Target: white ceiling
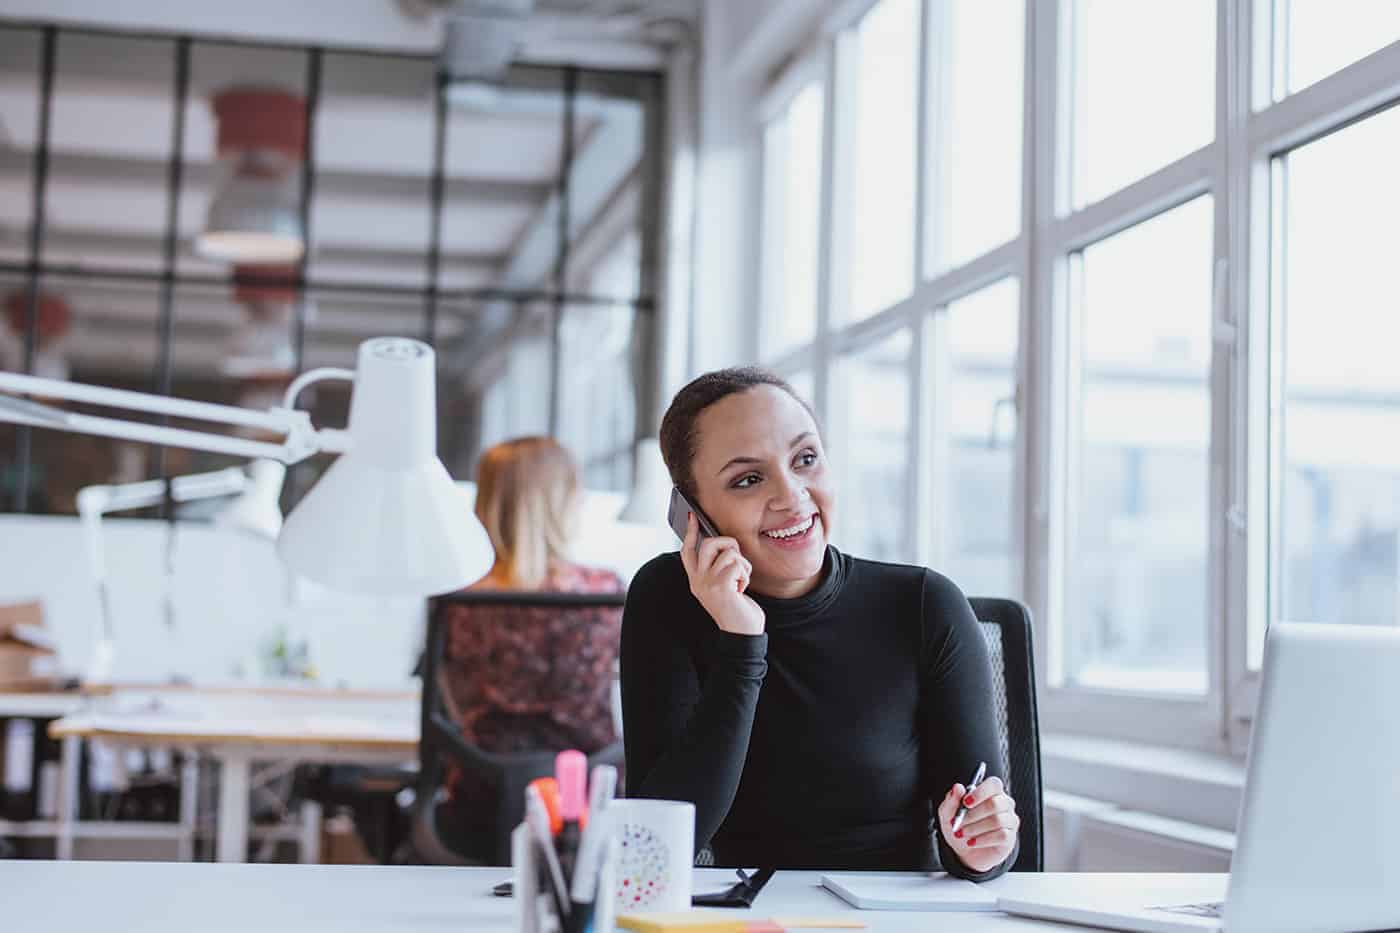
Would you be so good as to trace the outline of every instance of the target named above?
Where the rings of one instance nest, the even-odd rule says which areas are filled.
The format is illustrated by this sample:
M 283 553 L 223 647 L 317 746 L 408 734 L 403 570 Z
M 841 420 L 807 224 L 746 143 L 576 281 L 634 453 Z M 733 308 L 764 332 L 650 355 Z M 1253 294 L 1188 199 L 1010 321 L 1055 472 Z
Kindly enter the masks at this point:
M 51 128 L 44 262 L 157 272 L 161 266 L 173 113 L 173 41 L 63 32 L 58 47 Z M 433 137 L 433 61 L 336 52 L 325 55 L 314 139 L 317 176 L 311 220 L 313 249 L 308 275 L 317 280 L 421 286 L 425 284 Z M 547 89 L 506 91 L 492 110 L 449 110 L 442 248 L 443 283 L 453 288 L 495 285 L 527 287 L 543 283 L 553 263 L 554 193 L 561 152 L 562 95 Z M 307 59 L 300 51 L 198 43 L 193 48 L 183 142 L 185 164 L 178 216 L 180 272 L 218 274 L 226 270 L 193 257 L 188 244 L 202 227 L 215 177 L 210 96 L 221 88 L 252 83 L 303 92 Z M 24 262 L 31 201 L 30 186 L 37 121 L 37 32 L 4 27 L 0 19 L 0 261 Z M 155 359 L 156 288 L 54 279 L 47 286 L 67 296 L 77 315 L 68 351 L 75 365 L 146 371 Z M 581 99 L 574 143 L 579 163 L 592 168 L 575 180 L 603 190 L 574 192 L 575 228 L 583 231 L 635 168 L 641 145 L 640 109 L 634 104 Z M 413 304 L 340 291 L 317 298 L 317 318 L 308 332 L 308 365 L 346 365 L 359 339 L 377 333 L 418 333 L 420 317 Z M 217 363 L 218 335 L 237 326 L 242 314 L 225 290 L 183 288 L 176 292 L 176 370 L 194 370 Z M 589 18 L 612 24 L 638 15 L 638 3 L 547 0 L 540 8 L 570 17 L 575 27 Z M 53 18 L 82 18 L 89 3 L 48 0 Z M 449 338 L 463 329 L 448 311 L 439 333 Z M 690 5 L 661 3 L 651 13 Z

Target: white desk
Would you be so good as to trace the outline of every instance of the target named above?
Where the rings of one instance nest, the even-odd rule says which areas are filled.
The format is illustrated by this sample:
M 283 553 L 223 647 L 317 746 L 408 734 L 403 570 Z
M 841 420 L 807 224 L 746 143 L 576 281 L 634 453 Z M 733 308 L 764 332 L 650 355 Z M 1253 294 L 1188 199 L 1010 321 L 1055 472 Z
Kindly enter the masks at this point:
M 77 692 L 70 691 L 0 692 L 0 718 L 35 719 L 51 719 L 71 715 L 80 711 L 88 701 L 87 697 Z M 39 837 L 51 837 L 57 835 L 58 825 L 56 820 L 41 817 L 15 822 L 0 819 L 0 835 Z M 30 791 L 38 797 L 39 787 L 33 786 Z M 5 740 L 4 732 L 0 729 L 0 742 Z
M 72 714 L 80 711 L 88 698 L 77 692 L 36 692 L 14 693 L 0 692 L 0 717 L 33 718 L 56 718 Z
M 246 931 L 299 933 L 365 931 L 507 932 L 513 929 L 513 900 L 489 895 L 490 886 L 509 876 L 509 869 L 370 866 L 332 866 L 0 861 L 0 890 L 5 891 L 5 929 L 31 931 L 139 930 L 148 933 Z M 843 915 L 860 917 L 874 933 L 933 930 L 982 931 L 1065 931 L 1072 928 L 995 914 L 934 914 L 856 911 L 818 886 L 819 872 L 779 872 L 760 894 L 752 915 Z M 992 884 L 1008 892 L 1142 893 L 1147 899 L 1167 902 L 1217 898 L 1224 892 L 1225 875 L 1105 874 L 1008 875 Z M 732 882 L 732 870 L 697 870 L 697 888 L 709 890 Z M 742 911 L 724 910 L 724 915 L 741 916 Z
M 249 803 L 254 761 L 269 762 L 278 774 L 300 763 L 410 763 L 417 758 L 418 728 L 417 694 L 410 692 L 372 693 L 320 690 L 254 689 L 196 689 L 163 693 L 177 698 L 165 709 L 148 712 L 95 712 L 66 717 L 50 725 L 50 735 L 62 742 L 57 851 L 59 859 L 71 858 L 77 823 L 78 761 L 81 741 L 96 739 L 119 746 L 180 748 L 187 753 L 186 771 L 181 780 L 180 823 L 176 831 L 182 859 L 192 856 L 196 784 L 193 762 L 196 755 L 212 760 L 220 772 L 220 789 L 217 806 L 217 856 L 220 862 L 242 862 L 247 852 Z M 308 804 L 303 813 L 301 849 L 304 860 L 317 861 L 320 825 L 318 804 Z

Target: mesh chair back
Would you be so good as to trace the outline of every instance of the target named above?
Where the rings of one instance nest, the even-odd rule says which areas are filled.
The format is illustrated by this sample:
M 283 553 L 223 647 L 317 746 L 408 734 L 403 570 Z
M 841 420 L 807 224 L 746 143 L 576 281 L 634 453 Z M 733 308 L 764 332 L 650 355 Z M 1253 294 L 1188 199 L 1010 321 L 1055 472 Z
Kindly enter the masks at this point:
M 1015 600 L 990 598 L 971 598 L 970 602 L 987 646 L 993 672 L 994 698 L 1001 740 L 1002 774 L 1006 775 L 1007 792 L 1014 797 L 1021 820 L 1019 853 L 1012 871 L 1043 871 L 1043 798 L 1030 612 L 1025 606 Z
M 489 753 L 465 741 L 461 726 L 449 710 L 449 699 L 443 696 L 444 665 L 451 607 L 468 606 L 503 610 L 547 610 L 552 613 L 584 613 L 593 621 L 601 609 L 620 613 L 626 594 L 483 591 L 461 592 L 439 597 L 431 602 L 422 667 L 420 766 L 414 813 L 414 841 L 421 854 L 432 861 L 447 864 L 463 864 L 467 862 L 442 836 L 436 823 L 436 809 L 450 765 L 478 776 L 495 789 L 494 799 L 496 836 L 493 845 L 493 864 L 509 865 L 510 848 L 509 833 L 523 818 L 525 787 L 535 778 L 552 774 L 557 749 L 512 753 Z M 619 741 L 589 756 L 589 764 L 608 763 L 620 768 L 623 760 L 622 745 Z

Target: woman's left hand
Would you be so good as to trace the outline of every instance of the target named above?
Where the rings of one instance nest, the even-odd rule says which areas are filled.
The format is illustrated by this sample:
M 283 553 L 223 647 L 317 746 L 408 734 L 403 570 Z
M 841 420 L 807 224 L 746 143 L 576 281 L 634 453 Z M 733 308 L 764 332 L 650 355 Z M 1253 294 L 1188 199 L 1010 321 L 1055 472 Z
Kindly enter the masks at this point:
M 1020 822 L 1013 799 L 1006 794 L 1000 777 L 992 776 L 983 781 L 969 794 L 961 783 L 956 783 L 945 795 L 938 808 L 938 816 L 943 837 L 964 865 L 975 872 L 984 872 L 996 867 L 1010 855 L 1016 843 Z M 968 804 L 968 810 L 958 831 L 953 831 L 952 822 L 961 802 Z

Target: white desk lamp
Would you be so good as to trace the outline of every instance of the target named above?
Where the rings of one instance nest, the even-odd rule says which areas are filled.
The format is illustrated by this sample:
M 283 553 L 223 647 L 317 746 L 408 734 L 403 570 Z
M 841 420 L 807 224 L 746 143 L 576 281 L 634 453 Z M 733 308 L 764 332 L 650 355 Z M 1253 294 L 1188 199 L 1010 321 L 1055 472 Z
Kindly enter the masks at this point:
M 435 366 L 433 349 L 416 340 L 377 337 L 360 344 L 357 370 L 316 369 L 299 376 L 288 388 L 282 405 L 267 412 L 0 372 L 0 421 L 290 463 L 324 452 L 342 454 L 285 520 L 277 542 L 278 555 L 294 573 L 335 589 L 382 596 L 426 596 L 458 589 L 486 575 L 495 558 L 488 537 L 436 455 Z M 75 413 L 16 396 L 65 399 L 283 434 L 281 443 Z M 304 387 L 327 378 L 354 382 L 348 430 L 314 429 L 308 413 L 294 408 L 296 397 Z
M 228 496 L 238 496 L 214 517 L 213 524 L 275 541 L 283 520 L 278 503 L 286 469 L 282 463 L 260 459 L 249 466 L 249 473 L 238 467 L 171 478 L 169 494 L 174 503 L 182 503 Z M 76 500 L 90 565 L 98 589 L 100 626 L 84 679 L 91 684 L 110 681 L 115 659 L 115 628 L 102 539 L 101 519 L 106 514 L 151 506 L 166 500 L 166 483 L 162 480 L 150 480 L 117 485 L 90 485 L 79 490 Z M 172 554 L 167 551 L 165 611 L 166 628 L 174 628 Z

